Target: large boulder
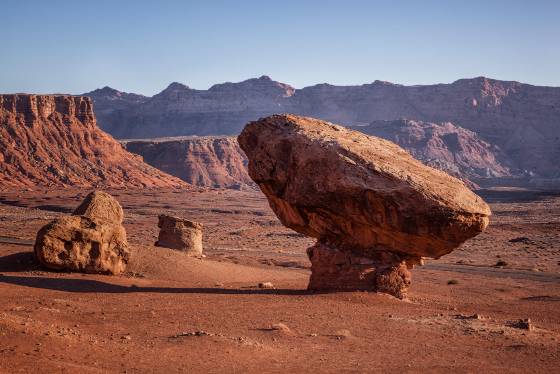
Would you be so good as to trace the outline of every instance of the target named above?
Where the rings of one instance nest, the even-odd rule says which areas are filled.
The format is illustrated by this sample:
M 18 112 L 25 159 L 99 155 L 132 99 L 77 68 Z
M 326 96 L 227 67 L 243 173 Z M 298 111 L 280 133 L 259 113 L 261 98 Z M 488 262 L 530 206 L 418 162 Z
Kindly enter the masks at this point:
M 394 143 L 319 120 L 291 115 L 274 115 L 246 125 L 238 140 L 249 159 L 249 174 L 266 196 L 273 210 L 284 225 L 306 235 L 317 238 L 319 242 L 307 251 L 312 264 L 311 289 L 364 289 L 382 291 L 404 298 L 411 276 L 407 269 L 422 261 L 422 257 L 438 258 L 450 252 L 466 240 L 478 234 L 487 226 L 491 212 L 487 204 L 457 179 L 443 172 L 424 165 Z
M 202 241 L 203 233 L 202 231 L 203 225 L 197 222 L 192 221 L 182 218 L 163 214 L 159 215 L 158 226 L 160 229 L 158 240 L 155 244 L 157 246 L 179 250 L 192 255 L 202 255 L 203 249 Z
M 124 271 L 129 260 L 130 254 L 128 247 L 125 230 L 122 225 L 123 211 L 119 203 L 111 196 L 103 192 L 96 191 L 88 195 L 72 215 L 54 220 L 39 230 L 34 248 L 36 257 L 41 264 L 48 268 L 56 270 L 64 270 L 91 273 L 118 274 Z

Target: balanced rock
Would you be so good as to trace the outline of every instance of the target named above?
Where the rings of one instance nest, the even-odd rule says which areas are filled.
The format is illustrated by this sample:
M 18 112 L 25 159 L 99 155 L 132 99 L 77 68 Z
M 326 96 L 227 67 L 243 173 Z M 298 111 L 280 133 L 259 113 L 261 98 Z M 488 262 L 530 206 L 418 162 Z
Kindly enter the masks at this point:
M 203 250 L 202 241 L 202 234 L 203 224 L 185 219 L 163 214 L 159 216 L 158 226 L 160 229 L 158 240 L 155 244 L 157 246 L 179 250 L 195 255 L 202 255 Z
M 487 204 L 457 179 L 443 172 L 424 165 L 394 143 L 323 121 L 291 115 L 274 115 L 246 125 L 238 140 L 249 159 L 248 172 L 266 196 L 271 207 L 284 225 L 301 233 L 318 239 L 317 244 L 308 249 L 312 274 L 308 288 L 319 290 L 335 289 L 358 290 L 371 290 L 389 293 L 401 298 L 405 296 L 410 280 L 409 268 L 421 262 L 423 257 L 437 258 L 450 252 L 466 240 L 478 234 L 487 226 L 491 212 Z
M 130 256 L 126 236 L 126 231 L 122 225 L 123 211 L 119 203 L 107 193 L 97 191 L 90 193 L 72 215 L 54 220 L 39 230 L 34 247 L 36 257 L 41 264 L 48 268 L 56 270 L 65 270 L 92 273 L 119 274 L 125 270 Z

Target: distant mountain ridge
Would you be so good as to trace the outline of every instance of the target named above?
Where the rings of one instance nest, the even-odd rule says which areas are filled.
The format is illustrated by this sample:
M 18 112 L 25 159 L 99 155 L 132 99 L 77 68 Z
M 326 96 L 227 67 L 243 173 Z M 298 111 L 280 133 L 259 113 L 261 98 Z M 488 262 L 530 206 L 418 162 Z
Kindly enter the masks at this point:
M 160 93 L 151 97 L 114 92 L 104 89 L 85 94 L 93 98 L 97 117 L 103 129 L 118 138 L 148 138 L 168 136 L 203 135 L 237 135 L 246 122 L 275 113 L 290 113 L 323 119 L 348 126 L 368 125 L 378 120 L 391 121 L 402 118 L 431 123 L 450 122 L 454 125 L 472 131 L 483 141 L 500 149 L 508 160 L 510 174 L 549 177 L 560 177 L 560 104 L 560 87 L 534 86 L 513 81 L 503 81 L 486 78 L 461 79 L 449 84 L 404 86 L 381 81 L 355 86 L 338 86 L 323 84 L 297 89 L 264 76 L 237 83 L 217 84 L 206 90 L 195 90 L 178 83 L 173 83 Z

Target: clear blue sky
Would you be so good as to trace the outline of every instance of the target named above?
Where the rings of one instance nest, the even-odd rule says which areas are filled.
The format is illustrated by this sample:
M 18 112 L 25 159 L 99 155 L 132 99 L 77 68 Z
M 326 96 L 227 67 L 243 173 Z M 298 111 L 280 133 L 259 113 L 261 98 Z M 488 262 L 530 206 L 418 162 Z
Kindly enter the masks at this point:
M 215 83 L 241 80 L 266 74 L 277 80 L 300 87 L 325 82 L 336 84 L 363 84 L 377 79 L 406 84 L 448 83 L 460 78 L 480 76 L 544 85 L 560 86 L 560 1 L 475 0 L 345 1 L 266 0 L 192 1 L 127 1 L 81 0 L 65 1 L 0 0 L 0 92 L 81 93 L 107 85 L 122 90 L 150 95 L 160 91 L 173 81 L 179 81 L 194 88 L 205 89 Z

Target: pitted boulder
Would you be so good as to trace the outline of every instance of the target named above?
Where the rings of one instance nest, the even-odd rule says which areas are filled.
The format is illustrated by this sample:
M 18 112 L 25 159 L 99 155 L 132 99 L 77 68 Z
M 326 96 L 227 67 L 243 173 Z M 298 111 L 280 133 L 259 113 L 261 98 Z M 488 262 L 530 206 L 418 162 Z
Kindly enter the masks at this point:
M 160 229 L 158 240 L 154 245 L 179 250 L 194 255 L 202 255 L 203 249 L 202 240 L 203 234 L 202 230 L 204 226 L 200 223 L 181 218 L 163 214 L 159 216 L 158 226 Z
M 404 298 L 410 281 L 410 275 L 407 269 L 420 262 L 422 257 L 438 258 L 452 251 L 466 240 L 482 232 L 489 222 L 490 209 L 484 201 L 465 186 L 463 182 L 442 172 L 424 165 L 394 143 L 344 128 L 324 121 L 291 115 L 274 115 L 246 125 L 238 140 L 249 159 L 249 174 L 266 196 L 273 210 L 284 225 L 301 233 L 318 239 L 318 244 L 309 250 L 312 267 L 310 289 L 366 289 L 390 293 Z M 364 259 L 370 259 L 372 264 L 366 264 Z
M 41 264 L 48 268 L 56 270 L 64 270 L 89 273 L 120 274 L 125 270 L 130 256 L 125 230 L 122 225 L 123 211 L 119 203 L 111 195 L 101 192 L 92 192 L 82 203 L 71 216 L 64 217 L 54 220 L 39 230 L 34 247 L 36 257 Z

